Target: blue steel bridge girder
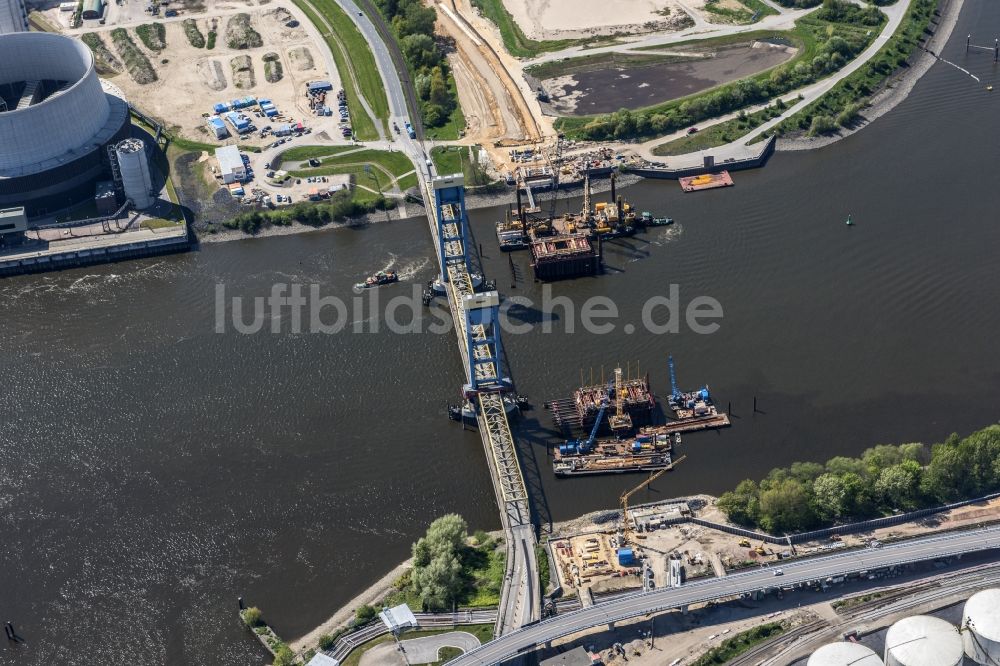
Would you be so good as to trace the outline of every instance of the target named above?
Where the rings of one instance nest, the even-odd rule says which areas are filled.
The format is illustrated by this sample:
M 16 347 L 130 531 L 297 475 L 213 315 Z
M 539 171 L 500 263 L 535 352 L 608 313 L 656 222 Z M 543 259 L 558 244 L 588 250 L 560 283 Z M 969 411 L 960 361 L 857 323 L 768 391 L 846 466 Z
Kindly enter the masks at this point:
M 460 173 L 455 175 L 435 177 L 432 182 L 435 201 L 435 218 L 437 222 L 439 270 L 441 283 L 449 282 L 448 264 L 462 263 L 467 272 L 469 268 L 468 245 L 468 222 L 465 198 L 464 178 Z
M 466 371 L 467 389 L 474 392 L 503 390 L 508 387 L 510 382 L 503 374 L 502 353 L 499 319 L 499 294 L 495 291 L 467 295 L 462 298 L 462 309 L 464 313 L 466 342 L 468 350 L 469 365 Z

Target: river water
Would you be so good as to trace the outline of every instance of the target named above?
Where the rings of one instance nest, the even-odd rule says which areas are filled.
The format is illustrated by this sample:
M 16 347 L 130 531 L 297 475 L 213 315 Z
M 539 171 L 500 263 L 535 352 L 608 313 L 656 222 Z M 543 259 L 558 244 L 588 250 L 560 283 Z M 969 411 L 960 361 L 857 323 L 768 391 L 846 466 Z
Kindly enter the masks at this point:
M 273 283 L 319 284 L 322 295 L 352 296 L 352 285 L 369 272 L 390 265 L 404 273 L 404 284 L 381 290 L 387 298 L 433 276 L 433 249 L 423 219 L 208 246 L 187 255 L 0 281 L 0 405 L 0 608 L 28 640 L 27 646 L 0 645 L 0 664 L 263 664 L 265 655 L 236 619 L 237 595 L 260 607 L 281 634 L 290 638 L 308 630 L 406 556 L 409 545 L 435 515 L 457 510 L 476 528 L 497 528 L 499 520 L 479 438 L 445 419 L 445 402 L 456 399 L 462 373 L 454 335 L 391 333 L 294 334 L 289 314 L 266 313 L 265 332 L 216 332 L 216 284 L 230 296 L 267 296 Z M 553 292 L 579 304 L 592 295 L 608 295 L 621 312 L 612 335 L 563 332 L 571 318 L 560 312 L 552 330 L 504 337 L 518 389 L 539 405 L 517 424 L 528 479 L 542 523 L 613 505 L 635 477 L 555 480 L 546 455 L 554 441 L 542 401 L 569 394 L 581 376 L 626 363 L 649 375 L 659 395 L 667 390 L 666 355 L 672 352 L 684 387 L 708 383 L 723 407 L 732 402 L 733 428 L 684 437 L 685 463 L 638 499 L 725 490 L 738 480 L 796 460 L 822 460 L 884 442 L 931 441 L 996 422 L 1000 388 L 998 224 L 1000 193 L 992 184 L 1000 138 L 1000 100 L 983 89 L 1000 81 L 987 52 L 964 56 L 964 39 L 954 38 L 944 54 L 984 79 L 980 85 L 948 65 L 936 64 L 902 105 L 853 137 L 816 152 L 776 155 L 764 170 L 737 173 L 734 189 L 686 195 L 672 182 L 645 182 L 625 192 L 639 208 L 672 215 L 676 226 L 606 245 L 607 275 L 554 285 Z M 676 283 L 682 306 L 701 295 L 716 298 L 725 312 L 715 334 L 624 332 L 649 297 L 668 293 Z M 516 255 L 517 287 L 490 231 L 498 210 L 472 213 L 487 272 L 506 294 L 542 299 L 523 254 Z M 969 2 L 954 33 L 961 36 L 1000 18 L 1000 6 Z M 371 310 L 349 311 L 349 323 L 371 330 Z

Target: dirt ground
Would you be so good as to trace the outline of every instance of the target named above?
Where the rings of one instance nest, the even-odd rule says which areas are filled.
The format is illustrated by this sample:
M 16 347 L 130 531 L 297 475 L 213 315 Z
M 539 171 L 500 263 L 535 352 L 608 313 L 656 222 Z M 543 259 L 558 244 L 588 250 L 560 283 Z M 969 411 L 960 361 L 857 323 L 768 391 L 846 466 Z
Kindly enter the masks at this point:
M 746 77 L 775 66 L 790 59 L 796 53 L 796 48 L 755 41 L 751 43 L 729 47 L 685 61 L 628 68 L 618 65 L 547 79 L 543 83 L 551 98 L 553 110 L 563 115 L 587 115 L 612 112 L 622 107 L 633 109 L 657 104 L 699 92 L 718 85 Z
M 632 545 L 653 573 L 653 583 L 657 588 L 669 585 L 668 560 L 671 554 L 681 556 L 685 580 L 706 576 L 721 575 L 745 568 L 772 565 L 793 554 L 790 548 L 768 543 L 751 542 L 727 533 L 689 523 L 681 523 L 658 529 L 636 533 Z M 641 578 L 628 575 L 643 564 L 619 567 L 613 539 L 619 533 L 620 511 L 601 511 L 555 526 L 551 542 L 555 565 L 565 596 L 578 595 L 587 600 L 587 592 L 597 594 L 628 588 L 642 588 Z M 873 539 L 883 542 L 944 529 L 954 529 L 1000 519 L 1000 498 L 986 504 L 969 506 L 914 522 L 874 531 L 796 545 L 795 554 L 800 556 L 834 549 L 868 545 Z M 716 498 L 706 495 L 686 498 L 694 515 L 710 522 L 727 523 L 726 516 L 716 507 Z
M 549 0 L 545 3 L 532 0 L 504 0 L 504 4 L 527 37 L 535 40 L 572 38 L 613 34 L 619 32 L 631 34 L 669 29 L 667 17 L 683 11 L 671 0 L 620 0 L 614 3 L 603 0 Z M 669 10 L 668 15 L 663 13 L 665 9 Z
M 166 29 L 166 47 L 159 53 L 148 50 L 135 34 L 133 24 L 129 29 L 133 41 L 148 57 L 158 76 L 157 82 L 140 86 L 125 72 L 112 79 L 142 111 L 163 121 L 165 125 L 186 138 L 203 142 L 223 144 L 235 142 L 233 137 L 219 141 L 206 128 L 206 114 L 211 114 L 215 103 L 249 95 L 271 99 L 279 111 L 279 117 L 259 118 L 253 115 L 254 107 L 244 110 L 258 127 L 301 121 L 317 132 L 327 130 L 330 137 L 338 137 L 337 116 L 318 117 L 310 113 L 304 92 L 306 82 L 318 79 L 330 80 L 335 87 L 340 87 L 337 73 L 326 71 L 325 47 L 316 44 L 304 26 L 305 19 L 290 2 L 266 2 L 261 6 L 227 2 L 211 3 L 204 14 L 183 14 L 175 19 L 146 19 L 163 22 Z M 226 42 L 226 25 L 231 16 L 243 11 L 250 13 L 252 26 L 262 36 L 263 46 L 247 49 L 230 49 Z M 189 43 L 181 22 L 182 18 L 195 18 L 199 29 L 206 38 L 212 26 L 216 25 L 218 36 L 214 49 L 196 48 Z M 276 54 L 281 64 L 282 78 L 272 84 L 265 80 L 264 55 Z M 254 134 L 238 140 L 242 144 L 263 145 L 275 139 Z M 112 25 L 108 24 L 98 31 L 107 46 L 114 51 L 109 34 Z M 299 26 L 287 27 L 286 22 L 298 19 Z

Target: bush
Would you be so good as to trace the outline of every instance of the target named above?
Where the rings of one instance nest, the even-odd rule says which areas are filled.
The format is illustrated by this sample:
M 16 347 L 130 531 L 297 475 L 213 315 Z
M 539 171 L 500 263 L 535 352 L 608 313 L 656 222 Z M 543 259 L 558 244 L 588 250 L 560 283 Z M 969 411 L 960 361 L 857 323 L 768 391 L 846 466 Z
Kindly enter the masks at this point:
M 157 76 L 153 67 L 147 58 L 136 46 L 129 36 L 126 30 L 122 28 L 115 28 L 110 34 L 114 45 L 122 59 L 131 77 L 139 84 L 148 84 L 157 80 Z
M 135 28 L 135 32 L 146 47 L 153 51 L 159 52 L 165 48 L 165 26 L 161 23 L 155 23 L 151 24 L 141 24 Z
M 185 34 L 190 44 L 196 48 L 204 48 L 207 42 L 199 29 L 195 20 L 190 18 L 183 20 L 182 24 Z
M 242 50 L 261 47 L 263 42 L 260 34 L 254 30 L 251 24 L 251 16 L 247 13 L 240 13 L 231 17 L 227 23 L 226 32 L 226 40 L 229 48 Z
M 262 624 L 262 613 L 258 607 L 251 607 L 244 610 L 243 615 L 243 620 L 248 627 L 256 627 Z
M 369 622 L 377 617 L 378 612 L 372 605 L 365 604 L 356 609 L 355 614 L 354 623 L 359 626 Z
M 318 645 L 321 650 L 328 650 L 332 648 L 335 643 L 335 640 L 333 636 L 329 634 L 324 634 L 319 637 Z
M 206 48 L 209 50 L 214 49 L 216 42 L 217 37 L 217 33 L 215 30 L 211 30 L 208 34 Z

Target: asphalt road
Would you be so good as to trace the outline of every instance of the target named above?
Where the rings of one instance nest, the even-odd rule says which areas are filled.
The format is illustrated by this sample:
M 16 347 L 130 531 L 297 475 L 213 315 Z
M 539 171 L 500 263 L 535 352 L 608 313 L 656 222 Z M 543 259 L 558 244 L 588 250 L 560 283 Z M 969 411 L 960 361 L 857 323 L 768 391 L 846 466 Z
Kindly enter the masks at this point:
M 1000 548 L 1000 526 L 916 539 L 876 549 L 857 550 L 787 563 L 779 567 L 763 568 L 687 584 L 679 588 L 667 588 L 631 595 L 592 607 L 555 617 L 508 634 L 450 662 L 451 666 L 464 666 L 496 664 L 545 642 L 591 628 L 705 601 L 742 594 L 778 584 L 783 586 L 883 567 L 990 549 Z M 784 573 L 779 577 L 774 574 L 779 569 Z

